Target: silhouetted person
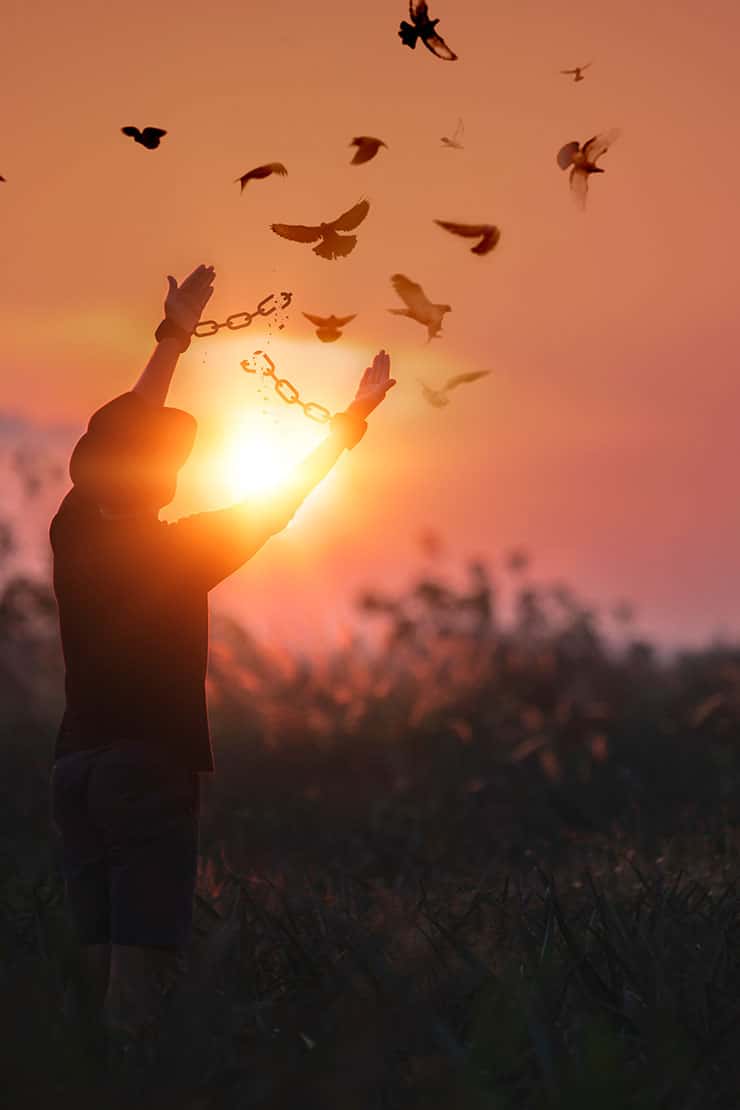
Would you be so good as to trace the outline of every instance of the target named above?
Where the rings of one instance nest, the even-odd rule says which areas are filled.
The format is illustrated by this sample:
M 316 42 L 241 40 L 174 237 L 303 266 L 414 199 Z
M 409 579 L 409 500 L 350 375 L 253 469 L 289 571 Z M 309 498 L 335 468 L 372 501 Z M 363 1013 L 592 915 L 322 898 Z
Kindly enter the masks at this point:
M 192 415 L 164 404 L 174 369 L 212 292 L 213 268 L 200 265 L 179 287 L 172 276 L 155 350 L 134 388 L 97 410 L 73 452 L 69 466 L 73 484 L 50 525 L 55 588 L 66 669 L 66 707 L 57 740 L 52 778 L 53 816 L 61 837 L 68 903 L 89 973 L 89 1007 L 93 1014 L 101 1010 L 110 1035 L 138 1036 L 155 1022 L 164 991 L 174 984 L 183 948 L 190 935 L 198 844 L 199 774 L 214 771 L 205 700 L 209 590 L 241 566 L 287 524 L 308 493 L 365 433 L 365 419 L 395 383 L 389 376 L 390 357 L 382 350 L 367 370 L 348 409 L 332 418 L 330 435 L 300 464 L 288 486 L 265 507 L 243 502 L 226 509 L 191 515 L 168 525 L 157 514 L 174 497 L 178 472 L 191 451 L 197 427 Z

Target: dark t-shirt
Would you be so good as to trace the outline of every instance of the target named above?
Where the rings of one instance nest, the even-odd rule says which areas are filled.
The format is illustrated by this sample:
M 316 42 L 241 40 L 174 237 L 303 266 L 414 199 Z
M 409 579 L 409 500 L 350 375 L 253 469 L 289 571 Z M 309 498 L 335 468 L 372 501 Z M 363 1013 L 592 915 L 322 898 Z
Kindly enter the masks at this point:
M 208 773 L 214 767 L 206 707 L 205 684 L 208 644 L 208 591 L 249 559 L 268 537 L 283 528 L 293 511 L 252 514 L 246 505 L 193 515 L 169 524 L 152 517 L 104 519 L 97 505 L 74 488 L 64 499 L 51 524 L 50 537 L 54 555 L 54 581 L 66 669 L 66 708 L 56 743 L 55 759 L 68 753 L 113 743 L 140 746 L 174 766 Z

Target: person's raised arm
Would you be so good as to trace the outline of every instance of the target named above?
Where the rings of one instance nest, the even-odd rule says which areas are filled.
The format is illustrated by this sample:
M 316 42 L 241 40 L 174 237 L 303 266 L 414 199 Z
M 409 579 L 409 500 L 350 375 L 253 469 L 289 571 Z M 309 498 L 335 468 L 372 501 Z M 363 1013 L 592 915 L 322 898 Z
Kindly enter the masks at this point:
M 189 346 L 190 338 L 213 291 L 212 284 L 215 277 L 214 267 L 201 264 L 179 286 L 173 276 L 168 275 L 169 288 L 164 306 L 165 317 L 157 330 L 157 345 L 132 391 L 153 405 L 164 406 L 179 355 Z
M 390 388 L 396 384 L 395 379 L 390 378 L 390 356 L 382 349 L 375 357 L 371 366 L 365 370 L 357 389 L 355 397 L 346 410 L 332 418 L 330 435 L 316 447 L 312 453 L 300 463 L 285 485 L 278 490 L 276 498 L 278 515 L 287 514 L 290 519 L 306 497 L 332 468 L 345 448 L 352 448 L 366 431 L 366 418 L 381 402 Z
M 306 497 L 330 470 L 345 448 L 352 448 L 366 431 L 366 417 L 379 405 L 387 393 L 397 382 L 390 377 L 390 358 L 383 349 L 363 374 L 354 398 L 346 410 L 332 418 L 330 433 L 297 468 L 285 484 L 263 501 L 246 500 L 225 509 L 202 513 L 181 520 L 171 527 L 178 531 L 181 543 L 189 553 L 200 577 L 211 588 L 237 569 L 257 552 L 271 536 L 283 530 Z

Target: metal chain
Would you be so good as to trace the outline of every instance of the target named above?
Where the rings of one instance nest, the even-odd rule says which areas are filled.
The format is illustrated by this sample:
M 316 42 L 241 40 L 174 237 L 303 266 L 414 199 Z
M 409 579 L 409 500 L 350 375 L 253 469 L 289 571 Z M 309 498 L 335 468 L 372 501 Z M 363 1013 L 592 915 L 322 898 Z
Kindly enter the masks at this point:
M 218 323 L 213 320 L 199 321 L 192 334 L 197 337 L 203 337 L 213 335 L 221 328 L 226 327 L 232 330 L 237 330 L 249 326 L 255 317 L 259 316 L 266 317 L 274 313 L 278 308 L 285 309 L 292 303 L 292 292 L 280 292 L 284 302 L 280 305 L 274 305 L 267 311 L 265 307 L 277 294 L 272 293 L 262 299 L 252 313 L 247 311 L 235 313 L 228 316 L 224 322 Z
M 297 404 L 301 406 L 305 416 L 319 423 L 324 424 L 328 422 L 332 416 L 331 412 L 323 406 L 315 402 L 304 402 L 300 397 L 298 389 L 287 379 L 277 377 L 275 365 L 267 353 L 261 350 L 256 350 L 253 356 L 261 355 L 268 365 L 268 369 L 261 368 L 263 376 L 273 378 L 275 391 L 288 404 Z M 250 366 L 250 360 L 246 359 L 239 364 L 246 373 L 257 373 L 259 368 Z

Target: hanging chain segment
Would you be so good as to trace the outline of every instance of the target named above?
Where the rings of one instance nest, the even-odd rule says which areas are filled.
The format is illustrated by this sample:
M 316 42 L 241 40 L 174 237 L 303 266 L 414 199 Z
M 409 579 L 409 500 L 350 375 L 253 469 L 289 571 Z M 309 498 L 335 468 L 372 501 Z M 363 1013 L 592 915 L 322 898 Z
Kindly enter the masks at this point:
M 192 334 L 197 337 L 214 336 L 221 328 L 226 327 L 233 331 L 249 326 L 257 316 L 268 317 L 279 309 L 286 309 L 292 302 L 292 293 L 284 291 L 280 293 L 283 302 L 279 305 L 274 304 L 268 310 L 266 306 L 275 299 L 276 294 L 272 293 L 263 298 L 252 313 L 246 311 L 230 314 L 222 324 L 212 320 L 199 321 Z
M 274 362 L 267 353 L 261 350 L 254 351 L 253 357 L 261 355 L 267 365 L 267 369 L 251 366 L 249 359 L 242 360 L 240 364 L 243 370 L 248 373 L 255 373 L 259 371 L 265 376 L 273 379 L 275 391 L 287 404 L 297 404 L 301 406 L 305 416 L 319 423 L 324 424 L 330 420 L 332 415 L 328 409 L 315 402 L 304 402 L 300 397 L 298 389 L 288 380 L 284 378 L 278 378 Z

